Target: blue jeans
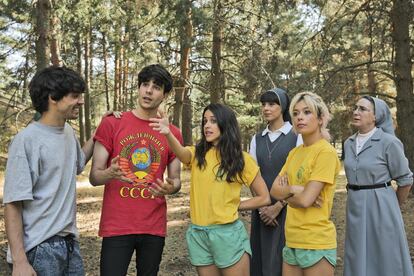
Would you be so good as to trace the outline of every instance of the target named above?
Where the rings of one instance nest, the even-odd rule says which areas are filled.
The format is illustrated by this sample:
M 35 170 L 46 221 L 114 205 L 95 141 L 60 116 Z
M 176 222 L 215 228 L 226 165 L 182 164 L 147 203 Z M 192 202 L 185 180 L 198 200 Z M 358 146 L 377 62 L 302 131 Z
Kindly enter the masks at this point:
M 79 243 L 70 235 L 65 237 L 53 236 L 35 247 L 26 253 L 29 262 L 36 272 L 38 276 L 59 276 L 64 275 L 77 276 L 81 276 L 85 275 L 82 258 L 80 257 Z

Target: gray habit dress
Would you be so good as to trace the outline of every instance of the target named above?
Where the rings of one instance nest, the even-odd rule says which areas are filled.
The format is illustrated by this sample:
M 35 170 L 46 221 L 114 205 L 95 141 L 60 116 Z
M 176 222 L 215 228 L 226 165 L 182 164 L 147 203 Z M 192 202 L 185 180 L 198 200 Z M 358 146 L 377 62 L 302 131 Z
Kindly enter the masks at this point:
M 344 272 L 344 276 L 414 276 L 404 225 L 395 191 L 392 186 L 382 188 L 362 190 L 348 190 L 346 217 L 346 226 Z M 344 146 L 345 154 L 344 166 L 348 183 L 358 185 L 369 185 L 385 183 L 393 179 L 401 186 L 412 184 L 413 180 L 412 174 L 408 166 L 408 161 L 404 154 L 403 146 L 399 139 L 379 128 L 364 145 L 359 154 L 356 154 L 356 134 L 347 139 Z

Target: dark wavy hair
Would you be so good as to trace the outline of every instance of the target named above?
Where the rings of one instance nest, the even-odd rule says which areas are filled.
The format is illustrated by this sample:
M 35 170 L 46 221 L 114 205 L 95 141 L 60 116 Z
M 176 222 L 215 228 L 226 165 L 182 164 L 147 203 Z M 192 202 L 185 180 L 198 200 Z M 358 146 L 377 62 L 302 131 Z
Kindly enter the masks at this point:
M 237 182 L 244 183 L 242 176 L 242 172 L 244 168 L 245 164 L 243 156 L 241 141 L 241 135 L 237 119 L 233 110 L 223 104 L 213 103 L 205 107 L 202 117 L 201 132 L 201 139 L 196 146 L 195 156 L 197 160 L 197 166 L 201 169 L 205 168 L 206 164 L 205 156 L 208 150 L 212 148 L 213 144 L 206 141 L 206 138 L 204 132 L 204 115 L 207 110 L 211 111 L 214 115 L 220 131 L 220 137 L 217 146 L 217 151 L 219 154 L 219 160 L 221 160 L 216 177 L 218 179 L 224 179 L 228 182 Z
M 162 65 L 158 64 L 153 64 L 145 67 L 139 72 L 138 77 L 138 87 L 140 87 L 142 83 L 147 82 L 151 80 L 156 84 L 164 88 L 164 94 L 168 93 L 172 90 L 173 84 L 173 80 L 171 75 Z
M 37 72 L 29 84 L 29 92 L 32 102 L 33 107 L 37 112 L 42 113 L 48 110 L 48 101 L 50 96 L 52 100 L 58 101 L 71 92 L 82 93 L 85 91 L 85 82 L 83 79 L 78 73 L 71 69 L 66 67 L 50 66 Z

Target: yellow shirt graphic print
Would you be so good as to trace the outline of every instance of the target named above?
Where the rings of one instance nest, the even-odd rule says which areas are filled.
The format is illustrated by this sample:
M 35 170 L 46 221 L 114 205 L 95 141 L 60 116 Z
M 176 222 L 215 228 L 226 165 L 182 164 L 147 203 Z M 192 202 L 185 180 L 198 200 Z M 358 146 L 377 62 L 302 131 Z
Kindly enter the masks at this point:
M 303 185 L 307 183 L 304 183 L 304 174 L 305 170 L 303 166 L 300 166 L 300 167 L 297 172 L 296 177 L 298 184 L 303 186 Z

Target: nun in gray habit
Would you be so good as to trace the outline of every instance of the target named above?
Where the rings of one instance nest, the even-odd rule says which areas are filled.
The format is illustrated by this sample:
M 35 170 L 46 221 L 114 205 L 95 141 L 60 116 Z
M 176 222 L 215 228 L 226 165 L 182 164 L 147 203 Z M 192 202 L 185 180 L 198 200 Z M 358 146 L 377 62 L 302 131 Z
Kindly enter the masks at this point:
M 407 158 L 405 157 L 402 143 L 394 134 L 392 120 L 389 108 L 383 100 L 367 96 L 360 99 L 354 109 L 352 123 L 359 131 L 347 139 L 344 146 L 345 154 L 344 166 L 348 183 L 347 187 L 348 191 L 346 215 L 346 225 L 344 271 L 344 276 L 413 276 L 413 269 L 401 212 L 400 206 L 406 198 L 413 182 L 413 175 L 409 168 Z M 395 180 L 398 186 L 396 192 L 391 185 L 391 180 Z
M 260 168 L 261 174 L 269 190 L 284 164 L 288 155 L 289 151 L 302 141 L 294 132 L 290 122 L 289 109 L 290 100 L 286 92 L 283 89 L 275 88 L 262 94 L 260 98 L 262 105 L 262 111 L 264 118 L 268 124 L 266 128 L 253 136 L 250 146 L 250 153 L 256 160 Z M 284 227 L 286 215 L 286 208 L 284 203 L 272 199 L 271 205 L 252 211 L 251 220 L 251 236 L 252 259 L 250 267 L 250 276 L 282 276 L 282 251 L 285 244 L 285 238 Z

